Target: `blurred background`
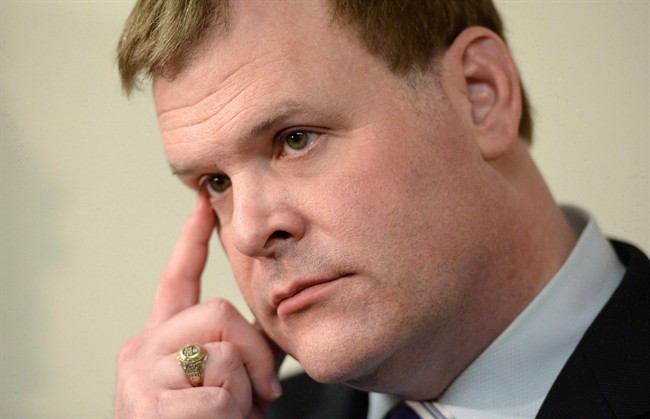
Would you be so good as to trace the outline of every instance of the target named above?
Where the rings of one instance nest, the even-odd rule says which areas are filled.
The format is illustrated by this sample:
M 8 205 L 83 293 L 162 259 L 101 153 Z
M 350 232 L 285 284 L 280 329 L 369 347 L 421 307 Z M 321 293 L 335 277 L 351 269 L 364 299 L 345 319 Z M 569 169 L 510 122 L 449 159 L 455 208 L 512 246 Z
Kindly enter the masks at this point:
M 192 193 L 171 176 L 161 150 L 149 88 L 127 101 L 121 94 L 113 51 L 133 1 L 22 1 L 0 0 L 1 277 L 1 417 L 112 417 L 115 357 L 121 343 L 142 329 L 157 285 L 157 277 L 193 204 Z M 626 239 L 650 252 L 649 1 L 498 1 L 522 75 L 535 108 L 536 135 L 533 153 L 559 202 L 583 205 L 593 213 L 607 236 Z M 215 245 L 205 276 L 203 298 L 226 296 L 250 317 L 235 287 L 222 252 Z M 289 373 L 297 367 L 291 363 L 282 373 Z

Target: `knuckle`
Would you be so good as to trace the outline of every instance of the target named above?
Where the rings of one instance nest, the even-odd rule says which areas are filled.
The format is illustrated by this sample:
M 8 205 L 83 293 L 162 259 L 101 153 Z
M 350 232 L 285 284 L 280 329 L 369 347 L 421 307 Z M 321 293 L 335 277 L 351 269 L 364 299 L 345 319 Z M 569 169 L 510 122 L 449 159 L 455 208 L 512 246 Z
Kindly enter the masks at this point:
M 204 417 L 227 418 L 243 418 L 242 414 L 236 406 L 229 392 L 221 388 L 215 387 L 203 387 L 197 391 L 193 391 L 191 396 L 184 399 L 185 403 L 181 406 L 176 392 L 170 390 L 161 393 L 156 400 L 155 417 Z
M 221 367 L 226 370 L 231 371 L 238 369 L 242 366 L 242 362 L 240 354 L 235 345 L 229 342 L 223 341 L 218 346 L 217 354 L 219 363 Z
M 165 417 L 170 416 L 168 412 L 172 412 L 176 409 L 179 402 L 173 391 L 168 390 L 162 392 L 156 397 L 153 405 L 154 407 L 155 415 L 151 416 L 160 417 Z
M 138 374 L 131 374 L 126 379 L 118 380 L 115 405 L 115 417 L 150 417 L 159 416 L 156 409 L 156 397 L 151 388 L 143 384 Z
M 215 388 L 211 392 L 201 393 L 201 401 L 211 408 L 211 410 L 216 411 L 223 411 L 230 407 L 231 401 L 230 393 L 222 388 Z
M 132 338 L 124 343 L 121 347 L 118 352 L 117 358 L 117 362 L 118 370 L 122 369 L 126 367 L 131 364 L 137 356 L 140 347 L 139 338 Z
M 207 308 L 216 318 L 227 319 L 231 318 L 237 314 L 237 312 L 233 305 L 228 301 L 222 298 L 217 298 L 209 301 L 205 303 Z
M 164 267 L 160 272 L 159 276 L 161 284 L 165 284 L 173 281 L 176 276 L 176 272 L 170 264 L 168 264 L 164 266 Z
M 241 413 L 237 409 L 231 394 L 226 390 L 222 388 L 215 388 L 210 392 L 202 393 L 203 402 L 208 406 L 210 410 L 218 414 L 222 414 L 227 411 L 231 416 L 238 417 L 242 417 Z

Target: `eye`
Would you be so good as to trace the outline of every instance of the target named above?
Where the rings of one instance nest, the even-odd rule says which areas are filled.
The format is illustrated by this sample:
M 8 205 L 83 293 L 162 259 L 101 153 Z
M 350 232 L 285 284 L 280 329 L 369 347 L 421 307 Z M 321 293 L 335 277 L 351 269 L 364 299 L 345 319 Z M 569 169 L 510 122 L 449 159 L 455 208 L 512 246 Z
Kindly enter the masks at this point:
M 231 185 L 231 181 L 229 177 L 225 175 L 220 174 L 218 175 L 209 175 L 204 182 L 204 186 L 212 196 L 218 196 L 225 192 Z
M 313 132 L 301 130 L 297 130 L 293 131 L 290 131 L 280 136 L 280 140 L 283 142 L 283 151 L 290 153 L 303 150 L 310 146 L 311 144 L 317 136 L 317 134 Z

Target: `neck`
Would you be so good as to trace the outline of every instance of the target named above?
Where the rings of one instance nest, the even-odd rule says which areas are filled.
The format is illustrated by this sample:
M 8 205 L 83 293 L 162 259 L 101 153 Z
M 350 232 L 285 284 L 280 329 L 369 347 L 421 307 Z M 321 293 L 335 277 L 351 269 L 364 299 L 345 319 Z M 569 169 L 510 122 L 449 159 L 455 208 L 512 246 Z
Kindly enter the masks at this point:
M 494 182 L 495 206 L 491 212 L 496 213 L 493 229 L 497 238 L 495 248 L 488 250 L 482 275 L 475 280 L 476 292 L 469 296 L 459 311 L 457 320 L 450 324 L 448 333 L 455 334 L 454 338 L 445 342 L 446 347 L 437 346 L 432 358 L 417 359 L 414 365 L 419 363 L 420 367 L 413 380 L 414 385 L 407 394 L 399 394 L 404 398 L 416 400 L 437 398 L 469 364 L 507 328 L 553 277 L 567 259 L 577 240 L 577 236 L 556 203 L 523 143 L 518 143 L 506 156 L 490 164 Z M 420 368 L 423 365 L 433 365 L 431 369 Z
M 513 228 L 509 228 L 510 240 L 513 245 L 511 251 L 517 257 L 519 264 L 516 268 L 516 275 L 533 291 L 531 299 L 547 284 L 567 259 L 577 240 L 577 235 L 553 198 L 549 189 L 531 158 L 525 145 L 519 141 L 506 156 L 493 166 L 502 175 L 509 200 L 509 204 L 512 208 L 508 217 Z
M 459 280 L 471 281 L 472 291 L 464 296 L 444 328 L 417 335 L 427 335 L 431 338 L 410 342 L 398 353 L 394 354 L 395 362 L 385 362 L 371 374 L 348 384 L 366 390 L 393 394 L 403 399 L 421 400 L 438 398 L 462 371 L 482 353 L 515 319 L 551 279 L 564 263 L 578 239 L 552 196 L 523 144 L 518 143 L 502 158 L 485 166 L 486 187 L 484 212 L 487 219 L 484 230 L 486 243 L 479 252 L 482 256 L 475 260 L 471 275 Z
M 497 178 L 496 194 L 503 202 L 496 211 L 502 215 L 496 217 L 496 226 L 501 245 L 492 252 L 491 270 L 482 283 L 483 289 L 476 294 L 479 298 L 468 302 L 466 322 L 473 326 L 466 329 L 463 344 L 472 349 L 467 351 L 464 365 L 454 371 L 450 370 L 446 384 L 436 395 L 437 396 L 488 346 L 511 324 L 561 268 L 576 244 L 577 236 L 554 199 L 523 143 L 519 142 L 505 156 L 490 165 Z

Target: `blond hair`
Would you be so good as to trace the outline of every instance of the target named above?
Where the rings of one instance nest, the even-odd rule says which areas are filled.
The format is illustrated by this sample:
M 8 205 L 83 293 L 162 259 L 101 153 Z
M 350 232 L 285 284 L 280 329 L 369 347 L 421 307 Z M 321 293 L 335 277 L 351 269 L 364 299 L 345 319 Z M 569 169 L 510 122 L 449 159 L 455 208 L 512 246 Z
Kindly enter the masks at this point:
M 384 60 L 393 73 L 403 78 L 412 78 L 427 71 L 434 63 L 434 57 L 446 49 L 463 30 L 471 26 L 482 26 L 490 29 L 505 40 L 502 21 L 491 0 L 328 0 L 333 19 L 345 28 L 352 29 L 370 52 Z M 138 0 L 126 23 L 117 51 L 118 63 L 123 89 L 129 95 L 142 78 L 160 76 L 172 79 L 187 67 L 193 53 L 210 30 L 227 30 L 229 17 L 229 0 Z M 518 134 L 526 141 L 531 142 L 533 128 L 530 107 L 524 88 L 520 84 L 523 104 Z

